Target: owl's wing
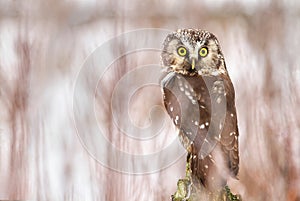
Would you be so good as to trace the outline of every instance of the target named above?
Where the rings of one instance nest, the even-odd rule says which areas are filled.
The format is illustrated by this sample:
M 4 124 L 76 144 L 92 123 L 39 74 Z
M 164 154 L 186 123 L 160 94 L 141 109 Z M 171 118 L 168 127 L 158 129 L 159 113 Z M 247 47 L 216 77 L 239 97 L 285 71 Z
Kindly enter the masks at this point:
M 207 91 L 205 95 L 207 98 L 205 101 L 205 105 L 210 107 L 208 109 L 209 114 L 208 115 L 210 124 L 208 128 L 207 127 L 207 132 L 203 143 L 200 150 L 200 158 L 204 158 L 201 156 L 206 156 L 211 153 L 217 143 L 220 141 L 223 129 L 226 124 L 226 113 L 227 107 L 226 92 L 226 84 L 223 80 L 216 77 L 203 77 L 204 82 L 207 88 Z
M 201 148 L 200 153 L 204 153 L 205 156 L 213 150 L 217 140 L 222 146 L 222 151 L 225 157 L 225 160 L 229 169 L 233 176 L 237 175 L 239 167 L 238 137 L 239 133 L 238 132 L 237 118 L 235 104 L 235 99 L 234 88 L 230 79 L 227 74 L 225 74 L 218 77 L 212 82 L 206 81 L 207 85 L 209 85 L 209 94 L 211 105 L 211 124 L 208 130 L 206 138 Z
M 239 147 L 238 138 L 239 134 L 238 127 L 236 110 L 235 103 L 235 95 L 234 88 L 231 81 L 229 77 L 228 77 L 223 78 L 225 84 L 226 100 L 227 103 L 225 123 L 223 129 L 220 141 L 223 150 L 228 160 L 228 166 L 233 176 L 237 176 L 239 169 Z
M 194 91 L 186 79 L 182 76 L 173 72 L 172 72 L 162 77 L 161 84 L 163 92 L 163 98 L 165 107 L 168 113 L 176 127 L 191 141 L 193 141 L 197 134 L 200 116 L 199 108 L 196 95 L 192 92 Z

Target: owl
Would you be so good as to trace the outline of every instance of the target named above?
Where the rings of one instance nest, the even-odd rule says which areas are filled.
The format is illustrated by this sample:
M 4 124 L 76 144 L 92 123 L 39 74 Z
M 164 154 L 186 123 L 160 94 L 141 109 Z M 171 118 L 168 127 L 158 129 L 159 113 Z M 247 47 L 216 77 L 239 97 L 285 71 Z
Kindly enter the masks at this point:
M 223 55 L 217 38 L 211 33 L 207 31 L 195 29 L 180 29 L 175 32 L 169 34 L 164 41 L 161 56 L 163 71 L 161 82 L 164 106 L 175 126 L 182 144 L 187 151 L 189 160 L 191 164 L 192 176 L 198 180 L 205 188 L 211 191 L 219 190 L 225 186 L 229 177 L 237 178 L 237 174 L 239 169 L 238 133 L 237 117 L 235 103 L 235 94 L 233 85 L 227 71 Z

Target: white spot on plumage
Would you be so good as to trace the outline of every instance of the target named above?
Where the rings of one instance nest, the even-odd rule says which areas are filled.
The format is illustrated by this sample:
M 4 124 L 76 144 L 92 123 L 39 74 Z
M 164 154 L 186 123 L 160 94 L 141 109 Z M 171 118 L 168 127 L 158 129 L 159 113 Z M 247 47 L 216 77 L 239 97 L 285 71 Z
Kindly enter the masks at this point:
M 221 138 L 221 134 L 219 134 L 218 137 L 214 137 L 215 140 L 219 141 Z
M 223 126 L 221 122 L 219 125 L 219 129 L 221 130 Z
M 203 166 L 207 169 L 208 169 L 208 165 Z
M 202 95 L 200 94 L 195 94 L 196 98 L 199 100 L 200 100 Z
M 210 73 L 214 76 L 218 76 L 219 74 L 219 72 L 217 71 L 213 71 Z
M 199 124 L 199 123 L 200 122 L 196 121 L 194 122 L 197 127 Z
M 201 124 L 200 127 L 200 129 L 204 129 L 205 128 L 205 124 Z
M 178 124 L 179 116 L 177 114 L 174 121 L 176 125 Z
M 205 125 L 208 126 L 209 124 L 209 122 L 206 122 Z
M 170 109 L 171 113 L 173 111 L 173 107 L 171 105 Z
M 190 96 L 191 95 L 190 92 L 186 91 L 185 90 L 185 95 Z
M 232 132 L 231 131 L 230 136 L 235 135 L 235 132 Z
M 231 113 L 231 117 L 234 117 L 234 115 L 235 114 Z
M 178 82 L 179 86 L 182 86 L 182 84 L 183 86 L 182 81 L 180 81 Z
M 183 93 L 184 89 L 183 87 L 182 87 L 180 87 L 180 91 L 182 91 Z
M 222 100 L 221 97 L 218 97 L 216 101 L 217 101 L 218 104 L 220 104 Z

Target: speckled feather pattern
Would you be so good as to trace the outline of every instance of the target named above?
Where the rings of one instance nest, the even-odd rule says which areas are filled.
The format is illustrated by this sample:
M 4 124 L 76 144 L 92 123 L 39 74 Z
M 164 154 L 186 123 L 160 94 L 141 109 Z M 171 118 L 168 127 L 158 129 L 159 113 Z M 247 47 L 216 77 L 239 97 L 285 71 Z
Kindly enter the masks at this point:
M 208 189 L 212 190 L 222 187 L 226 184 L 229 175 L 236 177 L 239 168 L 238 135 L 237 119 L 234 96 L 235 97 L 233 85 L 227 72 L 224 59 L 218 43 L 216 37 L 212 34 L 206 31 L 190 29 L 183 29 L 168 35 L 164 43 L 164 49 L 162 53 L 162 62 L 165 72 L 161 83 L 163 91 L 164 105 L 167 111 L 178 131 L 179 138 L 186 150 L 193 155 L 192 162 L 192 172 Z M 191 71 L 189 64 L 184 63 L 190 58 L 184 58 L 180 64 L 180 57 L 176 56 L 174 50 L 183 45 L 186 47 L 188 51 L 192 52 L 197 48 L 204 46 L 208 48 L 210 55 L 207 56 L 206 60 L 198 62 L 197 70 Z M 216 145 L 211 152 L 204 156 L 199 155 L 201 147 L 205 143 L 212 142 L 207 137 L 209 129 L 213 131 L 214 138 Z M 226 106 L 224 112 L 217 111 L 213 111 L 211 107 L 217 107 L 223 103 Z M 213 58 L 218 58 L 220 61 L 209 61 Z M 224 124 L 220 123 L 221 119 L 224 119 Z M 172 59 L 178 61 L 172 63 Z

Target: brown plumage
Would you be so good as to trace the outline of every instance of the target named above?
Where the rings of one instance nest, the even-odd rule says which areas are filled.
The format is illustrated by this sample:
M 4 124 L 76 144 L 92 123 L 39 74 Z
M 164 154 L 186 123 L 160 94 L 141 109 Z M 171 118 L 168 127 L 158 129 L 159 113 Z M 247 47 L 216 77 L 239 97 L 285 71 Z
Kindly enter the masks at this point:
M 163 91 L 164 103 L 166 109 L 173 122 L 178 130 L 180 139 L 183 145 L 192 157 L 191 165 L 193 175 L 206 187 L 210 190 L 215 190 L 225 186 L 229 175 L 236 177 L 239 167 L 238 140 L 238 135 L 237 118 L 235 106 L 235 95 L 233 85 L 227 72 L 224 59 L 218 42 L 215 36 L 207 31 L 191 29 L 185 29 L 169 34 L 165 40 L 162 55 L 162 64 L 165 71 L 161 83 Z

